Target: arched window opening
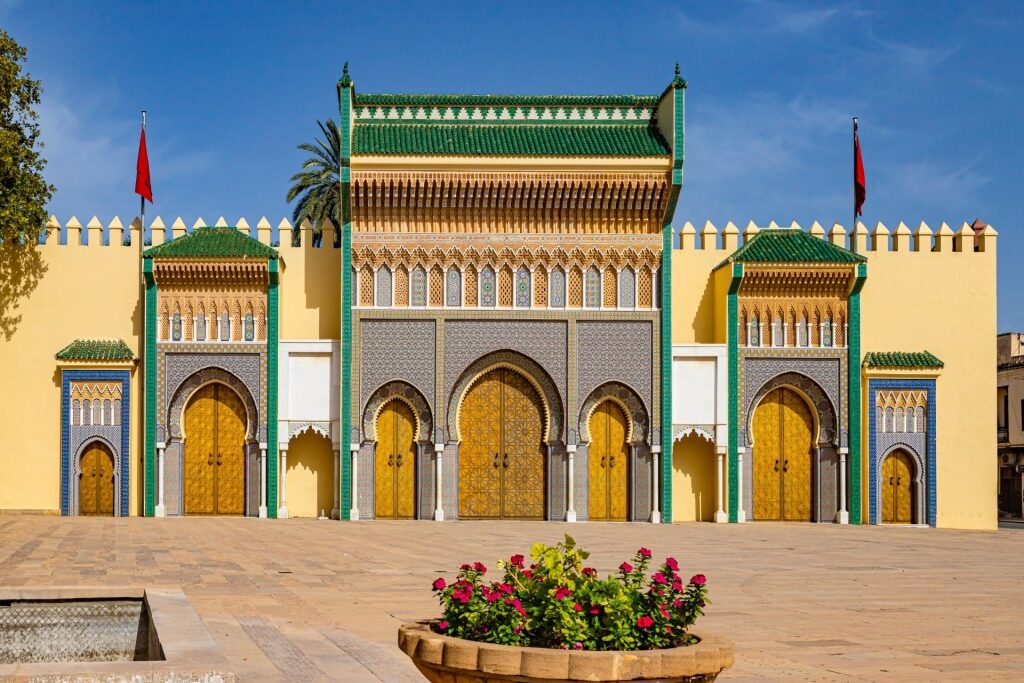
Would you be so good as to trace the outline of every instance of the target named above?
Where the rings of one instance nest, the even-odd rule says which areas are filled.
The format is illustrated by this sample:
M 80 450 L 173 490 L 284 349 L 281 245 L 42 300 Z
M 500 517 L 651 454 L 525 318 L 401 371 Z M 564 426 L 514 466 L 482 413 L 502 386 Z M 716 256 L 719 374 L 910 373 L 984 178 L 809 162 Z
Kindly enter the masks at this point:
M 600 274 L 596 267 L 592 267 L 587 270 L 585 277 L 585 307 L 590 308 L 599 308 L 601 301 L 601 279 Z
M 376 282 L 375 305 L 379 307 L 390 307 L 392 304 L 392 271 L 386 266 L 381 266 L 376 273 Z
M 245 341 L 250 342 L 255 340 L 255 320 L 252 311 L 247 311 L 243 320 L 243 333 Z
M 461 273 L 454 265 L 447 270 L 446 281 L 445 305 L 451 307 L 460 307 L 462 300 L 462 281 Z
M 618 284 L 619 288 L 618 302 L 619 308 L 634 308 L 636 305 L 636 279 L 635 274 L 632 268 L 627 265 L 619 274 L 619 280 Z
M 420 266 L 416 266 L 411 273 L 411 281 L 410 304 L 412 306 L 425 307 L 427 302 L 427 275 L 425 269 Z
M 756 311 L 751 317 L 748 326 L 748 346 L 752 347 L 756 347 L 760 346 L 760 337 L 759 316 Z
M 551 308 L 564 308 L 566 305 L 566 276 L 564 271 L 560 268 L 556 268 L 550 272 L 549 285 L 549 300 Z
M 494 269 L 487 265 L 480 273 L 480 307 L 496 307 L 496 277 Z
M 531 272 L 524 266 L 519 268 L 516 274 L 515 301 L 516 308 L 529 308 L 531 304 Z

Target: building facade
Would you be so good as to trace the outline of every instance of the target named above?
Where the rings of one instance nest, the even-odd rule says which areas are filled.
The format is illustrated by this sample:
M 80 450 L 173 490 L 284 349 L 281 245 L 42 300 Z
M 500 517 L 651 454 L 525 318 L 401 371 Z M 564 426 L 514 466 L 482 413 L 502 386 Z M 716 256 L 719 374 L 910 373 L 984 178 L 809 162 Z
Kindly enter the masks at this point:
M 0 354 L 18 359 L 0 379 L 4 418 L 20 428 L 0 430 L 0 511 L 167 516 L 206 514 L 363 520 L 539 519 L 565 521 L 788 521 L 990 527 L 995 523 L 994 485 L 972 460 L 989 445 L 991 418 L 980 399 L 995 379 L 973 336 L 989 338 L 995 323 L 995 231 L 865 230 L 778 228 L 737 227 L 671 228 L 682 182 L 684 81 L 677 75 L 659 96 L 392 95 L 359 93 L 346 69 L 339 84 L 342 211 L 338 226 L 279 223 L 154 221 L 151 225 L 52 220 L 40 244 L 0 246 L 25 277 L 0 306 Z M 103 272 L 103 295 L 76 285 Z M 970 283 L 951 296 L 947 282 Z
M 1019 518 L 1024 517 L 1022 510 L 1022 482 L 1024 478 L 1024 333 L 1005 333 L 997 336 L 997 361 L 998 365 L 997 406 L 998 471 L 999 475 L 998 506 L 1000 517 Z

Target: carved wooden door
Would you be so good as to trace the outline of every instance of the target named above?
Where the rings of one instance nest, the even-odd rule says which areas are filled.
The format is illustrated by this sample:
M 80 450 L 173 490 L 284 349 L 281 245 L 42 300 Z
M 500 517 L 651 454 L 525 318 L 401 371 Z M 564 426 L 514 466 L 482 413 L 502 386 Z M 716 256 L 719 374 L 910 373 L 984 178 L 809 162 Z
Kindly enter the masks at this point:
M 81 473 L 79 483 L 79 514 L 87 516 L 112 516 L 114 504 L 114 476 L 113 459 L 107 447 L 99 442 L 92 442 L 81 456 Z
M 904 524 L 912 524 L 912 493 L 911 489 L 913 465 L 909 455 L 902 450 L 898 450 L 887 456 L 883 463 L 882 480 L 882 507 L 883 523 Z
M 459 487 L 459 514 L 461 518 L 543 518 L 545 510 L 545 462 L 543 442 L 543 412 L 537 392 L 524 377 L 509 369 L 499 368 L 488 372 L 475 382 L 464 399 L 460 414 Z
M 811 461 L 812 417 L 810 409 L 801 397 L 789 389 L 780 388 L 772 391 L 763 398 L 756 410 L 753 423 L 754 449 L 752 492 L 753 496 L 753 516 L 755 520 L 811 521 Z
M 628 453 L 626 443 L 626 415 L 614 401 L 604 401 L 595 408 L 591 415 L 588 427 L 591 441 L 588 451 L 589 471 L 589 519 L 595 521 L 607 520 L 626 521 L 628 514 Z
M 387 403 L 380 411 L 377 423 L 377 442 L 375 460 L 375 518 L 388 518 L 411 519 L 415 517 L 415 483 L 416 453 L 414 439 L 415 419 L 411 409 L 402 401 L 394 400 Z
M 244 451 L 246 418 L 244 405 L 236 393 L 224 385 L 213 383 L 200 388 L 193 396 L 185 410 L 184 422 L 185 454 L 184 500 L 186 514 L 212 514 L 239 515 L 244 513 L 245 469 Z

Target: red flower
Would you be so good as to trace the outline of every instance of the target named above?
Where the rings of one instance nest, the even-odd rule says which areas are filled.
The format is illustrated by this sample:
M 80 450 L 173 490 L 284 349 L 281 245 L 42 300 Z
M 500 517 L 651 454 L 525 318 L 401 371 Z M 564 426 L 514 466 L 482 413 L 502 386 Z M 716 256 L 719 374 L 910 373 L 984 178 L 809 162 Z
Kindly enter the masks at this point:
M 481 574 L 486 574 L 487 570 L 486 566 L 479 562 L 475 562 L 473 566 L 474 569 Z
M 444 578 L 437 578 L 433 583 L 433 590 L 438 591 L 443 590 L 446 586 L 446 582 Z
M 669 635 L 673 634 L 673 630 L 671 626 L 666 626 L 666 631 Z
M 655 582 L 659 584 L 667 584 L 668 582 L 664 574 L 657 572 L 651 577 Z
M 442 620 L 437 623 L 437 627 L 439 631 L 443 631 L 447 629 L 449 624 L 446 620 Z
M 505 600 L 506 604 L 513 606 L 516 610 L 521 616 L 525 616 L 526 613 L 521 604 L 520 600 L 517 598 L 509 598 Z
M 679 571 L 679 566 L 677 560 L 672 557 L 667 558 L 665 563 L 667 567 L 673 571 Z
M 672 601 L 672 603 L 673 607 L 678 609 L 682 607 L 683 603 L 682 599 L 677 598 Z
M 583 646 L 584 645 L 580 642 L 576 642 L 574 646 L 574 649 L 577 650 L 582 650 Z
M 595 568 L 589 567 L 584 567 L 582 570 L 583 575 L 590 577 L 596 576 L 597 572 Z
M 533 576 L 532 571 L 528 569 L 522 571 L 524 577 L 528 578 L 532 578 Z
M 496 591 L 489 591 L 485 593 L 485 597 L 488 603 L 492 603 L 496 601 L 500 598 L 500 592 L 495 590 Z
M 459 568 L 463 571 L 467 571 L 471 569 L 471 565 L 467 563 L 463 563 Z
M 559 586 L 555 592 L 555 597 L 557 600 L 561 600 L 571 595 L 572 591 L 565 587 Z
M 513 632 L 518 634 L 519 633 L 523 630 L 523 626 L 521 625 L 517 625 L 513 628 Z
M 514 593 L 514 587 L 510 584 L 506 583 L 502 583 L 498 585 L 498 590 L 503 593 L 510 594 Z
M 575 612 L 576 611 L 579 612 L 583 611 L 583 607 L 579 603 L 575 603 L 573 608 Z
M 654 621 L 651 617 L 645 615 L 638 618 L 636 623 L 637 627 L 642 628 L 648 628 L 653 625 Z
M 683 590 L 683 585 L 681 581 L 677 578 L 673 581 L 672 587 L 674 591 L 679 591 Z
M 524 556 L 520 554 L 515 554 L 510 559 L 510 563 L 514 566 L 520 569 L 524 568 Z
M 706 577 L 702 574 L 698 574 L 691 577 L 690 583 L 699 586 L 706 584 Z
M 597 615 L 600 614 L 601 608 L 599 605 L 592 605 L 589 610 L 589 614 L 593 615 Z
M 638 551 L 638 555 L 643 558 L 650 558 L 652 555 L 651 551 L 645 547 L 641 547 Z
M 625 574 L 630 574 L 633 570 L 633 566 L 627 562 L 623 562 L 618 568 Z
M 665 619 L 669 619 L 671 616 L 663 604 L 659 604 L 658 607 L 661 614 Z

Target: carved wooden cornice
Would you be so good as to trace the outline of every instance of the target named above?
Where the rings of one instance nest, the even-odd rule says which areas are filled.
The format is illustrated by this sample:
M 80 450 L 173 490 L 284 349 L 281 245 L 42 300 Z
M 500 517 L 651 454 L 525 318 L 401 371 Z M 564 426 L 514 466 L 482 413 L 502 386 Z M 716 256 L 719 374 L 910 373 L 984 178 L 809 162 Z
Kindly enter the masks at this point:
M 403 246 L 363 244 L 352 249 L 352 258 L 355 268 L 367 264 L 374 267 L 382 265 L 395 266 L 401 264 L 411 268 L 418 265 L 427 268 L 436 264 L 446 268 L 453 265 L 461 267 L 473 265 L 479 268 L 488 265 L 495 267 L 509 266 L 515 268 L 524 265 L 531 267 L 543 265 L 549 267 L 560 265 L 564 268 L 575 266 L 586 268 L 592 266 L 635 267 L 647 266 L 652 269 L 659 267 L 661 260 L 661 249 L 650 246 L 622 248 L 618 247 L 589 245 L 569 247 L 554 245 L 538 246 L 509 243 L 504 246 L 480 246 L 473 244 L 463 247 L 440 246 L 407 248 Z
M 154 277 L 159 285 L 167 285 L 186 286 L 193 283 L 197 285 L 265 285 L 268 278 L 268 266 L 266 260 L 224 261 L 183 261 L 155 261 L 154 266 Z
M 525 172 L 494 173 L 355 171 L 352 179 L 353 227 L 356 232 L 374 231 L 409 232 L 451 231 L 477 233 L 505 233 L 546 232 L 660 234 L 668 201 L 670 186 L 668 175 L 656 173 L 547 173 Z
M 745 270 L 739 291 L 740 297 L 775 297 L 830 298 L 845 299 L 855 275 L 852 266 L 840 267 L 786 268 L 754 267 Z

